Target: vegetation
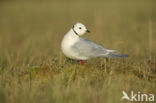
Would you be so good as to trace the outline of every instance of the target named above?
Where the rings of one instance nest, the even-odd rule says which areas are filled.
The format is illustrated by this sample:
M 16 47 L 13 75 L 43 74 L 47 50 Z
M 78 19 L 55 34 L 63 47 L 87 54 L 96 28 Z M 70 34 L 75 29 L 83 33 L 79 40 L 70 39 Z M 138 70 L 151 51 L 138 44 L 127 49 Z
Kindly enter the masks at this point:
M 97 1 L 63 1 L 31 2 L 26 2 L 21 2 L 4 2 L 0 2 L 0 103 L 121 103 L 122 91 L 126 91 L 129 95 L 132 90 L 137 93 L 139 91 L 142 93 L 151 93 L 156 94 L 156 47 L 155 49 L 156 41 L 156 10 L 155 8 L 156 0 L 131 0 L 109 1 L 105 0 Z M 103 58 L 99 58 L 86 61 L 83 66 L 79 65 L 78 61 L 68 60 L 62 53 L 60 47 L 61 40 L 66 32 L 78 21 L 84 23 L 91 32 L 88 36 L 86 33 L 85 37 L 109 49 L 119 50 L 123 54 L 129 54 L 130 56 L 125 59 L 112 59 L 106 60 Z M 122 103 L 128 103 L 129 101 L 123 99 Z

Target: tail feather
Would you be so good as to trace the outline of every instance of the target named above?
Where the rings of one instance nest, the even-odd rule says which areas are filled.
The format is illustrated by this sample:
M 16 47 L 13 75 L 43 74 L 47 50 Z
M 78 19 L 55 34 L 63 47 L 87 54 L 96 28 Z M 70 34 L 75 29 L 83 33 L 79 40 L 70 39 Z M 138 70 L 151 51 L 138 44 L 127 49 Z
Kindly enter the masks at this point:
M 118 52 L 118 50 L 106 50 L 110 53 Z
M 109 55 L 108 56 L 108 57 L 115 58 L 124 58 L 129 56 L 126 54 L 111 54 Z

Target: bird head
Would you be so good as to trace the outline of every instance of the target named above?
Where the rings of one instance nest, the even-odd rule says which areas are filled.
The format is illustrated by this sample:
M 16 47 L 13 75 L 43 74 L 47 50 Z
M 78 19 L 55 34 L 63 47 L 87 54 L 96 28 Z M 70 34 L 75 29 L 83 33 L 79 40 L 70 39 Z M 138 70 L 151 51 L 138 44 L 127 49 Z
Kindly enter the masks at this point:
M 72 28 L 75 34 L 79 36 L 80 36 L 86 33 L 86 32 L 90 32 L 90 31 L 86 29 L 85 25 L 83 25 L 83 24 L 78 22 L 78 23 L 75 24 Z

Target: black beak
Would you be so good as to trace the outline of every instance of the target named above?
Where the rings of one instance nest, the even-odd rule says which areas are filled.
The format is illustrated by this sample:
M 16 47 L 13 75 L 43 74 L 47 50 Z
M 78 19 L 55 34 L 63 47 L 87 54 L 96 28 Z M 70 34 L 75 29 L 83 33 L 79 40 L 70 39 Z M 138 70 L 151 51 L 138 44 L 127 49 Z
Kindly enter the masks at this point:
M 89 29 L 88 31 L 87 29 L 86 32 L 90 33 Z

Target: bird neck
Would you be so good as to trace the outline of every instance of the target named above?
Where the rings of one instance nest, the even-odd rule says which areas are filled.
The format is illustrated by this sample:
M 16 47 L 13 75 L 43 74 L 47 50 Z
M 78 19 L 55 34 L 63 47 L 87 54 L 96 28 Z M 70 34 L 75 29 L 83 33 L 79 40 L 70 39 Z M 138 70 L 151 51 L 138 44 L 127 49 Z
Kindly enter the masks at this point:
M 79 36 L 75 35 L 73 30 L 71 28 L 71 31 L 70 29 L 68 33 L 67 31 L 67 33 L 64 37 L 62 41 L 62 44 L 74 45 L 72 44 L 76 42 L 81 38 Z
M 68 32 L 68 36 L 70 36 L 74 38 L 79 39 L 81 37 L 79 35 L 75 34 L 74 30 L 72 29 Z
M 79 34 L 75 31 L 74 26 L 75 25 L 73 25 L 72 29 L 77 36 L 79 36 Z

